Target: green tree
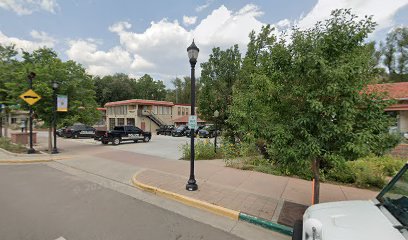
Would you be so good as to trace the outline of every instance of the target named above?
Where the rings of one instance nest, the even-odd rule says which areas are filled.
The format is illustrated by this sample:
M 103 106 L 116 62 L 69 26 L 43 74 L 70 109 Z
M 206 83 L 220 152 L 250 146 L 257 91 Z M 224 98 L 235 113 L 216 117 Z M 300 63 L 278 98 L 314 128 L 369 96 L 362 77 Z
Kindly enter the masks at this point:
M 72 61 L 63 62 L 58 58 L 56 53 L 52 49 L 42 48 L 31 53 L 23 51 L 21 63 L 15 63 L 14 77 L 4 85 L 8 93 L 8 101 L 13 101 L 20 104 L 25 110 L 29 106 L 18 96 L 29 89 L 29 85 L 27 77 L 30 72 L 36 73 L 36 77 L 33 81 L 33 90 L 43 98 L 32 107 L 37 117 L 44 121 L 45 126 L 50 126 L 52 121 L 52 110 L 53 106 L 52 89 L 52 82 L 55 81 L 59 84 L 58 93 L 68 95 L 69 101 L 69 111 L 66 113 L 58 113 L 59 125 L 70 125 L 76 122 L 81 122 L 87 124 L 94 124 L 100 115 L 96 109 L 97 105 L 95 101 L 95 93 L 92 80 L 90 76 L 86 74 L 85 69 L 80 65 Z
M 383 96 L 367 91 L 366 86 L 371 83 L 378 73 L 376 62 L 373 58 L 374 52 L 373 46 L 365 42 L 366 36 L 374 30 L 375 25 L 370 16 L 360 20 L 348 10 L 334 10 L 330 19 L 316 24 L 313 28 L 305 30 L 295 29 L 288 42 L 283 38 L 278 41 L 273 35 L 270 26 L 264 27 L 258 37 L 251 34 L 247 54 L 243 62 L 241 77 L 235 88 L 229 121 L 235 129 L 235 133 L 243 142 L 258 138 L 263 140 L 270 158 L 277 164 L 285 168 L 288 174 L 298 174 L 311 167 L 311 175 L 315 180 L 315 202 L 319 202 L 319 185 L 320 173 L 343 163 L 372 153 L 381 154 L 397 142 L 387 131 L 391 123 L 389 118 L 384 112 L 384 108 L 390 104 Z
M 229 128 L 225 128 L 228 121 L 228 114 L 229 108 L 232 103 L 232 97 L 233 87 L 236 81 L 238 80 L 241 67 L 241 55 L 238 48 L 238 44 L 228 49 L 222 50 L 219 48 L 213 48 L 212 53 L 210 54 L 208 62 L 202 63 L 201 79 L 200 79 L 202 87 L 198 96 L 198 107 L 200 115 L 203 119 L 215 122 L 225 131 Z M 219 118 L 214 119 L 213 114 L 217 109 L 219 113 Z
M 169 101 L 176 103 L 185 104 L 191 104 L 191 78 L 189 77 L 184 77 L 183 79 L 177 78 L 171 81 L 174 87 L 174 89 L 168 89 L 167 91 L 166 100 Z M 200 95 L 201 87 L 201 83 L 200 78 L 196 78 L 196 96 Z
M 135 91 L 139 91 L 136 86 L 136 80 L 128 77 L 128 75 L 121 73 L 113 75 L 108 75 L 101 78 L 99 77 L 94 77 L 94 82 L 97 100 L 99 106 L 103 107 L 107 102 L 111 102 L 130 99 L 136 98 L 136 94 Z
M 386 67 L 388 74 L 386 81 L 389 82 L 395 82 L 408 81 L 408 27 L 405 26 L 396 28 L 388 34 L 385 42 L 380 45 L 383 63 Z
M 155 100 L 164 100 L 166 97 L 166 90 L 165 86 L 163 82 L 159 80 L 155 81 L 150 75 L 146 74 L 145 75 L 138 79 L 135 86 L 134 92 L 136 93 L 135 97 L 138 98 L 142 99 Z

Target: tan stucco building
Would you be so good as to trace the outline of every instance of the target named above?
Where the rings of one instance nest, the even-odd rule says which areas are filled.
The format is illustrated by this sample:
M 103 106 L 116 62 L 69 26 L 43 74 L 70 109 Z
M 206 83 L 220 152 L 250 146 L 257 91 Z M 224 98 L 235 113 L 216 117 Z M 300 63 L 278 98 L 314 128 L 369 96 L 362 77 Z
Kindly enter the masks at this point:
M 133 125 L 145 130 L 153 132 L 161 125 L 174 125 L 174 120 L 184 116 L 189 116 L 191 111 L 191 105 L 187 104 L 174 104 L 173 102 L 138 99 L 127 100 L 114 102 L 105 103 L 106 113 L 106 123 L 109 130 L 113 129 L 114 126 L 123 125 Z

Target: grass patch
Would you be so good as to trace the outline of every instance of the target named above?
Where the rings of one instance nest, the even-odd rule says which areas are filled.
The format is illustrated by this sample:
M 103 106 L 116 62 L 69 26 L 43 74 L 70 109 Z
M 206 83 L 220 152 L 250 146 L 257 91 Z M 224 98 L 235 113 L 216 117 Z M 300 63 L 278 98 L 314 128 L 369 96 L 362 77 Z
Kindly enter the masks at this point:
M 26 153 L 27 150 L 26 147 L 20 144 L 16 144 L 12 143 L 10 139 L 3 137 L 1 137 L 0 140 L 0 148 L 4 149 L 10 152 L 17 153 Z

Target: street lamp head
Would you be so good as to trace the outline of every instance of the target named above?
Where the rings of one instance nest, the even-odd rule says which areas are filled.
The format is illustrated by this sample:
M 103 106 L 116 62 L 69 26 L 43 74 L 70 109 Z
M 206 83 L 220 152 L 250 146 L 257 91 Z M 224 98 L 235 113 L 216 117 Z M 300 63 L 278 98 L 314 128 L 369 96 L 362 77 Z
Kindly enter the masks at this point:
M 219 111 L 217 110 L 214 111 L 214 116 L 215 118 L 219 117 Z
M 31 80 L 35 78 L 36 76 L 37 75 L 33 72 L 31 72 L 28 74 L 28 78 Z
M 57 82 L 53 82 L 52 84 L 52 88 L 55 90 L 58 89 L 59 85 Z
M 198 57 L 199 49 L 195 44 L 193 38 L 193 41 L 191 45 L 187 48 L 188 55 L 190 62 L 196 62 Z

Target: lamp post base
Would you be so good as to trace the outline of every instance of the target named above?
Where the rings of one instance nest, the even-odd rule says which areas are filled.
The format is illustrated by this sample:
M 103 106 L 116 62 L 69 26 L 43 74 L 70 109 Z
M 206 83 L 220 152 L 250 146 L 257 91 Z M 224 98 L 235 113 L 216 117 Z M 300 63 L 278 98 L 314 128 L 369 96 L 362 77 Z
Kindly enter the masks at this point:
M 53 148 L 51 152 L 51 154 L 57 154 L 60 152 L 56 149 L 58 148 Z
M 198 189 L 198 185 L 196 183 L 195 179 L 190 179 L 187 184 L 186 186 L 186 190 L 191 191 L 196 191 Z
M 31 148 L 27 150 L 28 155 L 29 154 L 32 154 L 36 152 L 34 148 Z

